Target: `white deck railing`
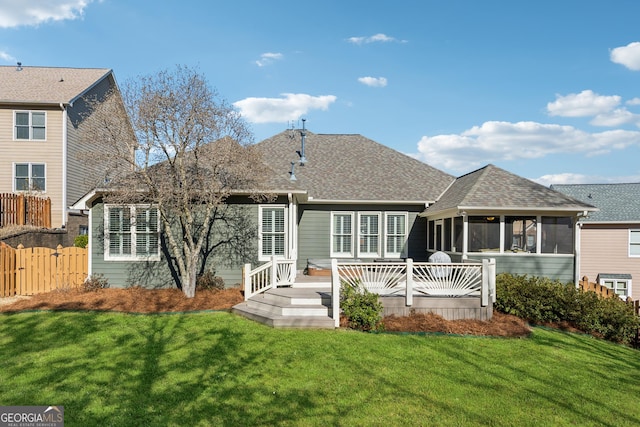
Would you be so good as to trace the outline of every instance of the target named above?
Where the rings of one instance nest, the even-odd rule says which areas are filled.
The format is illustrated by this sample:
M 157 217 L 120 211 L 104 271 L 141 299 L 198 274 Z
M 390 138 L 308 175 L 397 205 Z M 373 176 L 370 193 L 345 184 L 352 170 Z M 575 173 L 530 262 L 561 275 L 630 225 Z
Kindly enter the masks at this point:
M 250 297 L 263 292 L 268 289 L 294 284 L 296 276 L 295 260 L 278 259 L 274 256 L 267 263 L 263 264 L 252 270 L 250 264 L 245 264 L 243 270 L 243 276 L 244 298 L 246 302 Z
M 405 296 L 407 307 L 413 306 L 413 295 L 445 297 L 461 297 L 465 296 L 480 297 L 482 306 L 488 306 L 490 297 L 495 303 L 495 260 L 483 260 L 482 262 L 464 263 L 414 263 L 411 258 L 402 263 L 398 262 L 385 263 L 339 262 L 335 258 L 332 262 L 332 317 L 339 328 L 340 298 L 340 287 L 343 283 L 381 295 L 392 296 Z

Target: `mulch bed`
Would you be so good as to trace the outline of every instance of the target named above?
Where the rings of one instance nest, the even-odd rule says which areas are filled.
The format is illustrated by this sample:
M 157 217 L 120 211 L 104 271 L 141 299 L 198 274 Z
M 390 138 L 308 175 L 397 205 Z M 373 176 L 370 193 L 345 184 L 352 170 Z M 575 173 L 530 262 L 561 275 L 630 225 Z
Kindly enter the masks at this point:
M 212 310 L 227 310 L 244 300 L 239 288 L 220 290 L 198 290 L 194 298 L 186 298 L 181 290 L 175 289 L 152 290 L 135 287 L 126 289 L 101 289 L 94 291 L 85 291 L 78 289 L 55 291 L 26 298 L 0 298 L 0 312 L 16 312 L 32 310 L 85 310 L 142 313 L 158 313 Z M 490 321 L 462 320 L 448 321 L 436 314 L 415 314 L 405 317 L 389 316 L 384 319 L 385 330 L 392 332 L 418 332 L 511 337 L 526 337 L 532 332 L 524 320 L 513 316 L 495 312 Z

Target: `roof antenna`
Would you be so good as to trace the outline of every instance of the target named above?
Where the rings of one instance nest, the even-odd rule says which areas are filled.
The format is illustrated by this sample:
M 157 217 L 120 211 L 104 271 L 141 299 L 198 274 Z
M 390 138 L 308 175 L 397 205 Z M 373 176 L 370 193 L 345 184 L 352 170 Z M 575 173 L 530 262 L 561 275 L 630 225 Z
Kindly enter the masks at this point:
M 17 66 L 16 71 L 22 71 L 23 69 L 22 67 L 22 63 L 21 62 L 17 62 Z
M 306 132 L 305 125 L 306 119 L 302 119 L 301 141 L 301 151 L 297 153 L 300 155 L 300 166 L 304 166 L 307 161 L 306 157 L 305 156 L 305 148 Z
M 291 162 L 290 180 L 292 181 L 296 181 L 297 179 L 295 175 L 295 162 Z

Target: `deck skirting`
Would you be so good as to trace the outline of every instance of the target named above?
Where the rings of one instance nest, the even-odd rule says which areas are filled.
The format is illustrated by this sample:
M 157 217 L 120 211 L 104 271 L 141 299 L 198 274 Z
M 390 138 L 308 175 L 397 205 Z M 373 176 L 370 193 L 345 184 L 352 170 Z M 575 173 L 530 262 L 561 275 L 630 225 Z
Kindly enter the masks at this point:
M 414 296 L 412 306 L 406 306 L 406 300 L 404 296 L 381 296 L 379 299 L 383 306 L 383 316 L 395 315 L 396 316 L 408 316 L 413 313 L 433 313 L 443 317 L 444 319 L 449 320 L 471 319 L 478 320 L 491 320 L 493 312 L 493 304 L 490 299 L 489 305 L 482 307 L 480 297 L 455 297 L 457 298 L 445 297 Z

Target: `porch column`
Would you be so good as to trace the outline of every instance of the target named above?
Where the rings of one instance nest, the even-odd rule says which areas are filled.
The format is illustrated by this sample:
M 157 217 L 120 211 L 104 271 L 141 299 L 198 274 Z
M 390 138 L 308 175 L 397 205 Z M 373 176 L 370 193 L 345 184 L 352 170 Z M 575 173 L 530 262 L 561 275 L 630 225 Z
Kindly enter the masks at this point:
M 414 285 L 413 280 L 413 259 L 407 257 L 406 264 L 406 306 L 411 307 L 413 303 L 413 289 Z

